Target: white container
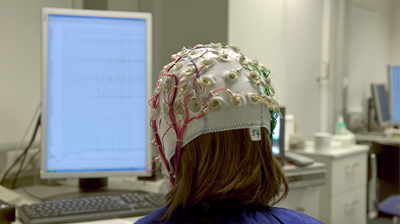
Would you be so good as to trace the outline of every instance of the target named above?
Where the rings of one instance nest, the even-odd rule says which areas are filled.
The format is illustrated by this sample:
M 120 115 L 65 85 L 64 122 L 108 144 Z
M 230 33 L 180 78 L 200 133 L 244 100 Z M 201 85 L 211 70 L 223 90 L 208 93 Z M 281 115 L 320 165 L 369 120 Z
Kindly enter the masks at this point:
M 319 133 L 315 133 L 314 138 L 314 149 L 317 151 L 326 151 L 330 149 L 331 139 L 331 135 L 330 133 L 318 132 Z

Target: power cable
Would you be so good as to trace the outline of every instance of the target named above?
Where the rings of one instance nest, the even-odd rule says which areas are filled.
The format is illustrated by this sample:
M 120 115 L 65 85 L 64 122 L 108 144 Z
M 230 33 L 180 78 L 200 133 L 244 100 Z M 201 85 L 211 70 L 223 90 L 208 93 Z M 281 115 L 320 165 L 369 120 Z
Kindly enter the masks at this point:
M 38 128 L 39 128 L 40 124 L 40 113 L 39 115 L 34 132 L 28 145 L 20 155 L 14 162 L 7 170 L 3 176 L 1 181 L 0 182 L 1 185 L 3 185 L 6 178 L 9 173 L 18 162 L 22 159 L 22 163 L 20 164 L 23 164 L 25 158 L 27 153 L 31 146 L 36 136 Z M 17 178 L 18 178 L 19 172 L 21 172 L 22 166 L 20 166 L 20 167 L 17 174 L 14 179 L 12 187 L 13 188 L 15 187 L 15 183 Z
M 39 116 L 37 120 L 36 126 L 34 132 L 30 141 L 28 145 L 24 151 L 21 155 L 22 156 L 22 160 L 20 164 L 20 166 L 14 178 L 12 185 L 12 189 L 15 189 L 16 182 L 18 178 L 19 174 L 20 174 L 24 164 L 24 162 L 26 158 L 27 153 L 32 145 L 35 138 L 40 125 L 41 120 L 41 116 Z

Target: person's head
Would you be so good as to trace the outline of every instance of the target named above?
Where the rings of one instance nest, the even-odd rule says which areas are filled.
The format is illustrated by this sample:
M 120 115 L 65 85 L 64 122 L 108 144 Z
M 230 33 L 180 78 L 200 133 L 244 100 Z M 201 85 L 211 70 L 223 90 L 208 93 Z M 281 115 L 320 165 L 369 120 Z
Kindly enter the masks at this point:
M 287 194 L 287 182 L 277 161 L 272 154 L 270 135 L 274 128 L 279 107 L 277 103 L 273 98 L 275 92 L 270 80 L 270 71 L 257 61 L 246 56 L 234 45 L 224 46 L 220 44 L 211 44 L 207 45 L 197 45 L 190 50 L 185 48 L 180 52 L 172 56 L 172 62 L 164 67 L 157 81 L 157 85 L 150 103 L 153 108 L 151 123 L 155 133 L 154 143 L 158 145 L 162 164 L 162 172 L 164 176 L 168 177 L 173 187 L 167 197 L 167 203 L 170 207 L 166 215 L 167 219 L 172 211 L 180 205 L 184 210 L 198 203 L 222 199 L 234 199 L 240 204 L 262 204 L 273 203 L 273 199 L 277 199 L 283 183 L 284 189 L 283 197 Z

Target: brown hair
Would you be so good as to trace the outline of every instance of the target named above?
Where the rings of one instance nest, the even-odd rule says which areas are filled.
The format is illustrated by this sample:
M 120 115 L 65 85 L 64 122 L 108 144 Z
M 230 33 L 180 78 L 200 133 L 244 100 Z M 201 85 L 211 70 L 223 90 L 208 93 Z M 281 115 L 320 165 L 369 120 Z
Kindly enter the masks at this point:
M 286 178 L 278 161 L 272 153 L 271 146 L 271 141 L 268 132 L 265 128 L 261 128 L 262 141 L 251 141 L 248 129 L 233 130 L 206 134 L 200 136 L 190 142 L 183 148 L 180 161 L 180 170 L 176 178 L 176 184 L 166 196 L 166 202 L 169 207 L 167 211 L 160 219 L 167 220 L 171 217 L 174 210 L 180 207 L 183 212 L 199 203 L 205 203 L 221 199 L 233 199 L 241 205 L 274 205 L 285 197 L 288 192 L 288 186 Z

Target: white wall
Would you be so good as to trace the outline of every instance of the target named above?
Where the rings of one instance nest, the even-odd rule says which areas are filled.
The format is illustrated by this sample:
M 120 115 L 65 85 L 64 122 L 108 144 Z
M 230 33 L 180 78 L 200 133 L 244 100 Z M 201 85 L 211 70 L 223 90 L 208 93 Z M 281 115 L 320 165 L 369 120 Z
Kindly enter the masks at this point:
M 229 0 L 228 42 L 237 44 L 257 58 L 271 69 L 276 75 L 274 81 L 277 87 L 278 101 L 287 108 L 287 112 L 295 116 L 298 126 L 297 131 L 305 134 L 306 138 L 311 140 L 314 133 L 319 130 L 319 106 L 318 86 L 316 79 L 320 72 L 321 44 L 323 0 L 274 0 L 264 1 L 250 0 L 245 2 L 238 0 Z M 343 103 L 342 96 L 343 78 L 347 77 L 352 78 L 355 85 L 359 85 L 363 81 L 361 88 L 366 93 L 361 93 L 362 97 L 352 98 L 354 95 L 345 95 L 346 100 L 356 101 L 360 105 L 365 103 L 370 82 L 375 81 L 387 82 L 387 63 L 399 63 L 399 0 L 331 0 L 331 4 L 330 45 L 330 69 L 328 113 L 323 115 L 329 119 L 328 130 L 332 132 L 337 117 L 347 105 Z M 370 12 L 373 18 L 377 17 L 375 28 L 369 27 L 370 22 L 363 20 L 354 21 L 354 12 L 351 8 Z M 361 66 L 370 68 L 369 78 L 364 81 L 365 77 L 354 77 L 349 71 L 359 70 Z M 355 27 L 363 26 L 368 31 L 376 36 L 364 41 L 364 34 L 357 29 L 349 30 L 350 26 Z M 356 55 L 363 55 L 362 51 L 356 50 L 370 48 L 369 52 L 375 52 L 372 57 L 363 57 L 369 60 L 362 60 Z M 349 46 L 351 38 L 358 44 L 364 42 L 364 44 L 357 46 Z M 361 113 L 366 114 L 365 107 Z
M 379 38 L 379 22 L 382 18 L 378 13 L 352 6 L 350 9 L 350 20 L 349 47 L 348 52 L 349 56 L 348 75 L 349 84 L 348 89 L 348 95 L 347 108 L 349 113 L 362 113 L 365 109 L 367 96 L 370 95 L 370 84 L 374 79 L 379 82 L 386 82 L 385 77 L 381 77 L 377 71 L 380 70 L 378 64 L 374 62 L 381 60 L 378 57 L 379 45 L 377 45 Z
M 294 115 L 297 123 L 297 131 L 305 134 L 308 139 L 312 137 L 314 132 L 320 131 L 320 102 L 319 85 L 316 78 L 320 75 L 321 48 L 322 34 L 322 0 L 304 0 L 300 1 L 294 0 L 286 0 L 286 41 L 285 45 L 287 54 L 286 61 L 286 83 L 283 91 L 286 91 L 287 101 L 287 112 Z
M 221 42 L 227 42 L 227 0 L 215 2 L 211 0 L 190 2 L 185 0 L 161 1 L 155 0 L 109 0 L 105 1 L 89 0 L 65 0 L 61 1 L 49 0 L 36 0 L 32 1 L 16 0 L 0 0 L 0 53 L 0 105 L 0 148 L 10 148 L 19 143 L 40 101 L 40 96 L 41 30 L 40 15 L 42 7 L 81 8 L 122 11 L 147 11 L 153 13 L 153 40 L 154 46 L 153 61 L 154 75 L 158 76 L 158 72 L 170 59 L 170 55 L 178 51 L 184 46 L 193 46 L 198 43 Z M 32 127 L 25 139 L 27 142 L 32 133 Z
M 107 3 L 107 9 L 111 11 L 139 11 L 139 4 L 138 0 L 128 0 L 130 1 L 124 0 L 108 0 Z
M 390 3 L 390 10 L 389 17 L 390 25 L 389 29 L 390 35 L 390 42 L 389 40 L 390 46 L 390 53 L 391 51 L 390 62 L 393 63 L 399 63 L 400 65 L 400 0 L 392 0 Z
M 317 84 L 315 79 L 319 71 L 319 64 L 321 37 L 322 0 L 270 0 L 266 1 L 256 0 L 229 0 L 228 42 L 238 44 L 243 50 L 270 68 L 275 75 L 274 80 L 277 89 L 279 102 L 287 108 L 288 113 L 294 114 L 298 123 L 298 131 L 306 134 L 307 138 L 311 139 L 312 134 L 318 129 L 318 109 Z M 19 142 L 27 127 L 40 100 L 40 8 L 47 7 L 82 8 L 82 0 L 65 0 L 61 1 L 45 0 L 26 1 L 22 0 L 0 0 L 0 7 L 0 119 L 0 147 L 4 144 Z M 345 7 L 354 7 L 374 13 L 378 15 L 376 38 L 376 59 L 371 80 L 386 82 L 387 76 L 386 67 L 388 63 L 399 63 L 399 0 L 334 0 L 333 2 L 345 2 Z M 336 113 L 330 116 L 330 127 L 332 127 L 337 113 L 343 109 L 342 101 L 335 98 L 335 102 L 329 102 L 330 107 L 334 105 Z M 124 8 L 137 8 L 136 2 L 129 3 L 118 0 L 122 3 L 113 2 L 109 7 L 119 11 L 123 2 Z M 339 68 L 332 76 L 341 78 L 346 75 L 348 69 Z M 330 95 L 335 97 L 342 85 L 335 85 L 335 89 L 331 89 Z M 335 55 L 335 59 L 345 58 L 348 51 L 344 51 L 339 55 Z M 349 24 L 349 18 L 344 18 L 345 24 Z M 337 45 L 334 45 L 332 51 L 337 52 Z M 341 84 L 341 80 L 330 80 Z M 331 39 L 334 44 L 337 39 Z M 347 32 L 345 37 L 350 38 Z
M 57 7 L 66 8 L 81 7 L 81 1 L 69 0 L 58 1 L 50 0 L 37 0 L 33 1 L 17 0 L 0 0 L 0 68 L 0 145 L 18 142 L 20 141 L 40 101 L 40 64 L 41 52 L 40 48 L 41 44 L 41 24 L 40 20 L 42 7 Z
M 286 92 L 281 90 L 284 88 L 286 80 L 285 63 L 285 55 L 284 46 L 285 42 L 284 27 L 285 1 L 276 0 L 272 1 L 246 0 L 245 5 L 243 0 L 230 0 L 228 11 L 228 43 L 239 45 L 240 49 L 254 59 L 258 59 L 263 64 L 270 69 L 274 76 L 272 78 L 277 90 L 277 94 L 280 104 L 284 105 L 286 102 Z
M 400 64 L 399 53 L 399 0 L 382 0 L 378 1 L 368 0 L 352 0 L 350 12 L 350 25 L 351 29 L 349 35 L 350 43 L 354 43 L 349 48 L 350 62 L 354 62 L 349 67 L 349 71 L 348 75 L 351 81 L 349 87 L 354 89 L 349 91 L 349 101 L 348 106 L 351 112 L 358 112 L 366 110 L 366 100 L 371 97 L 370 84 L 374 82 L 381 83 L 388 83 L 388 72 L 387 68 L 388 64 Z M 362 86 L 358 88 L 362 94 L 359 93 L 354 96 L 355 87 L 361 85 L 360 81 L 362 81 Z M 357 101 L 356 106 L 351 104 L 352 101 Z
M 300 1 L 296 0 L 277 0 L 263 1 L 251 0 L 245 2 L 238 0 L 229 0 L 229 7 L 228 30 L 228 42 L 239 45 L 245 52 L 249 51 L 250 55 L 271 69 L 274 74 L 273 81 L 276 85 L 279 103 L 286 107 L 286 112 L 294 115 L 298 124 L 298 132 L 302 132 L 309 138 L 318 128 L 319 109 L 318 98 L 318 86 L 316 79 L 319 74 L 319 63 L 321 50 L 321 18 L 322 6 L 320 0 L 304 0 Z

